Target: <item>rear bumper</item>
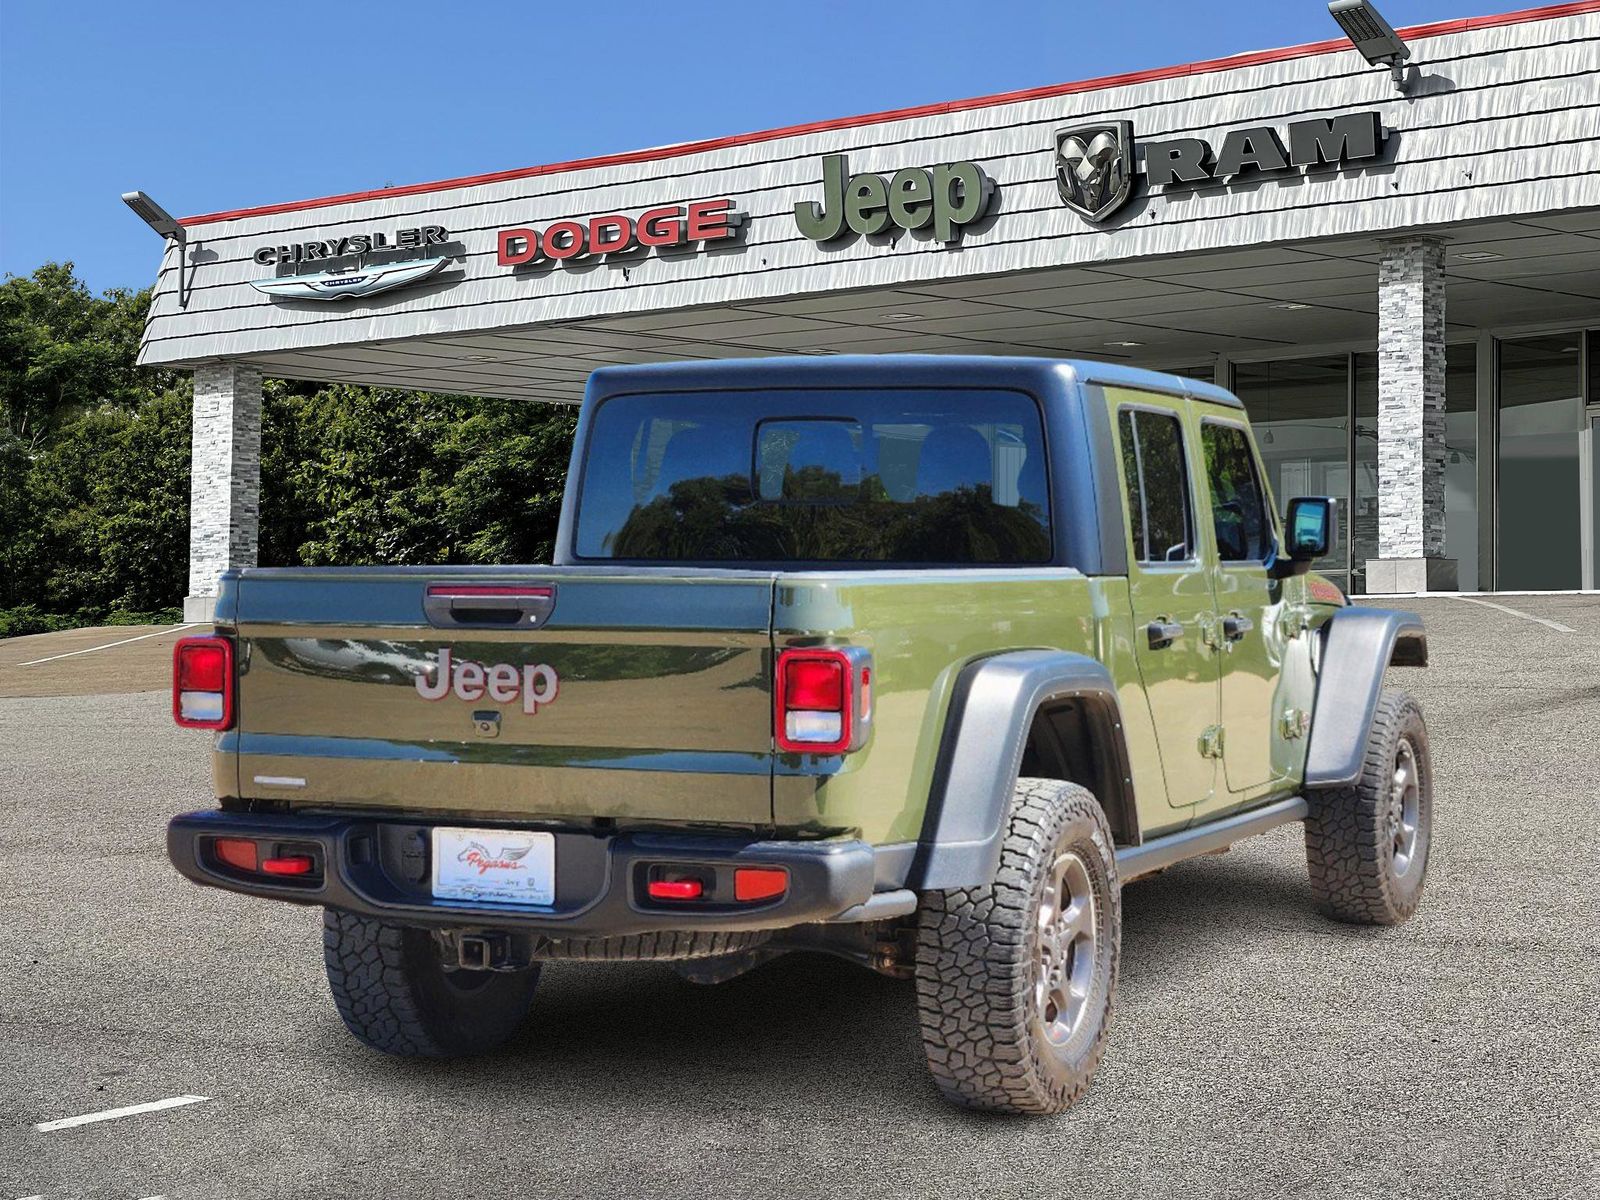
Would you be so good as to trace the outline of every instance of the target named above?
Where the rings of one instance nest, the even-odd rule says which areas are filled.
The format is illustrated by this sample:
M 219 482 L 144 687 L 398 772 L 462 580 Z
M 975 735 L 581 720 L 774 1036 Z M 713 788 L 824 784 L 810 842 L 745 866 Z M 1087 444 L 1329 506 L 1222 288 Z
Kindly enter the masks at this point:
M 178 871 L 196 883 L 265 898 L 337 908 L 402 924 L 444 928 L 486 928 L 543 933 L 552 937 L 601 937 L 674 930 L 732 931 L 777 929 L 832 920 L 870 920 L 908 910 L 911 893 L 880 893 L 874 902 L 875 850 L 857 840 L 776 841 L 650 833 L 602 835 L 556 831 L 556 902 L 548 908 L 436 900 L 431 896 L 430 824 L 352 816 L 231 813 L 212 810 L 179 815 L 168 824 L 167 854 Z M 677 903 L 649 900 L 642 884 L 650 866 L 697 867 L 715 875 L 714 895 L 732 895 L 722 883 L 736 867 L 782 867 L 789 872 L 789 890 L 777 899 L 756 903 Z M 217 837 L 242 837 L 283 843 L 283 853 L 308 854 L 318 863 L 316 877 L 309 881 L 246 876 L 219 862 L 208 846 Z

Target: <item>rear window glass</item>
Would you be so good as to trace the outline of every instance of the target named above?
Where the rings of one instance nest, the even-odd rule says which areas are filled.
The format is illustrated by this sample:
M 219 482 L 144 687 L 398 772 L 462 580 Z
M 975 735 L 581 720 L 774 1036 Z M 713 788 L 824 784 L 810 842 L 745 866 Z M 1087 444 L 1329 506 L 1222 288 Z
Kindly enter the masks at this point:
M 603 403 L 593 415 L 578 506 L 576 552 L 582 558 L 704 562 L 887 562 L 911 564 L 1038 564 L 1051 559 L 1051 542 L 1041 417 L 1031 396 L 1009 391 L 916 389 L 698 393 L 618 396 Z

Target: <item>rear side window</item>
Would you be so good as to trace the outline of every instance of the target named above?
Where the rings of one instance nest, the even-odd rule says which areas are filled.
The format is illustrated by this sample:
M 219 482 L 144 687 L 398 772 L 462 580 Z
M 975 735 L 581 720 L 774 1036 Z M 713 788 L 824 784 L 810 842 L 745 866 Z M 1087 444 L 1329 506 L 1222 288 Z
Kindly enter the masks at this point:
M 1271 527 L 1268 518 L 1264 492 L 1248 437 L 1240 427 L 1207 421 L 1202 426 L 1202 437 L 1216 538 L 1220 559 L 1225 562 L 1266 561 L 1272 549 Z
M 1123 409 L 1118 416 L 1124 474 L 1127 487 L 1129 524 L 1136 559 L 1146 563 L 1183 562 L 1194 558 L 1194 531 L 1190 488 L 1180 422 L 1174 415 L 1139 409 Z
M 603 403 L 593 415 L 579 500 L 575 549 L 579 558 L 647 561 L 956 564 L 1044 564 L 1053 557 L 1042 420 L 1034 398 L 1014 391 L 915 389 L 696 393 L 617 396 Z

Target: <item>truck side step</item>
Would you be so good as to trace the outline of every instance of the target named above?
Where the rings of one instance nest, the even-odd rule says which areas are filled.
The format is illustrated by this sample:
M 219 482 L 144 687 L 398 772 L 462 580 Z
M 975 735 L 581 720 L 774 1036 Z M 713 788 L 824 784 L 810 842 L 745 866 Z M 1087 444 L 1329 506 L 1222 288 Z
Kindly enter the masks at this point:
M 1309 811 L 1305 798 L 1296 796 L 1213 822 L 1154 839 L 1137 846 L 1119 848 L 1115 854 L 1120 880 L 1124 882 L 1157 872 L 1184 860 L 1224 850 L 1235 841 L 1267 832 L 1282 825 L 1304 819 Z

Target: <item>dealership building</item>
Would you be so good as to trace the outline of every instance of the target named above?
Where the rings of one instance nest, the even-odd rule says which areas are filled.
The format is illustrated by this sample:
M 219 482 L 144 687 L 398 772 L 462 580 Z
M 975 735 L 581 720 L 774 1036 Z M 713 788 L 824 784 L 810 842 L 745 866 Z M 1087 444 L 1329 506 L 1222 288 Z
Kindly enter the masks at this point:
M 207 617 L 221 571 L 256 560 L 258 495 L 263 376 L 578 403 L 587 373 L 604 364 L 788 354 L 960 353 L 1101 358 L 1214 380 L 1238 393 L 1249 410 L 1276 496 L 1331 495 L 1340 503 L 1342 538 L 1322 568 L 1353 593 L 1595 588 L 1600 559 L 1600 0 L 1401 29 L 1411 57 L 1396 70 L 1370 63 L 1346 38 L 1119 76 L 537 167 L 185 218 L 168 242 L 140 360 L 195 371 L 189 614 Z

